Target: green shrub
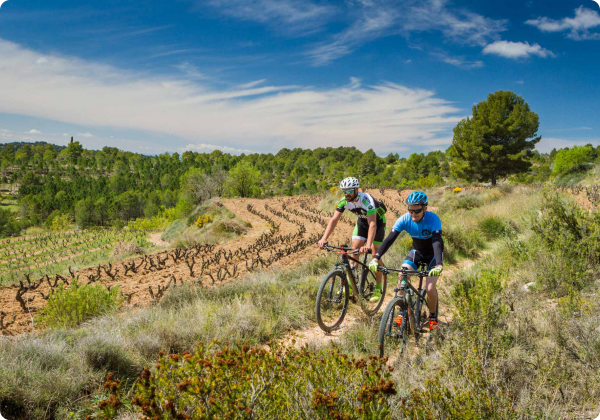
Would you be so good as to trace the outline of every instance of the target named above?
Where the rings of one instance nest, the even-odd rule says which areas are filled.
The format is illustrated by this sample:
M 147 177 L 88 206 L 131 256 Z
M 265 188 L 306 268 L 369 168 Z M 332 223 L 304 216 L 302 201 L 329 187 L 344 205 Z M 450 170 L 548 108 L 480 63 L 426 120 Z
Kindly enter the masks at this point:
M 589 169 L 584 167 L 582 170 L 578 171 L 574 170 L 562 175 L 555 180 L 555 185 L 562 187 L 571 187 L 580 183 L 587 175 L 586 170 Z
M 268 348 L 251 348 L 247 345 L 221 346 L 217 344 L 205 345 L 201 343 L 192 354 L 188 352 L 160 357 L 154 372 L 146 368 L 137 384 L 133 401 L 147 417 L 165 419 L 209 419 L 218 418 L 241 419 L 251 418 L 270 419 L 294 418 L 347 419 L 354 418 L 381 419 L 390 418 L 390 397 L 396 394 L 395 386 L 385 365 L 387 360 L 374 357 L 366 359 L 354 359 L 336 350 L 312 351 L 305 347 L 301 349 L 272 345 Z
M 174 219 L 175 214 L 174 210 L 170 210 L 159 214 L 149 218 L 138 218 L 134 221 L 130 221 L 127 225 L 128 230 L 161 230 L 165 229 L 171 225 Z
M 69 288 L 64 287 L 64 285 L 60 286 L 52 291 L 47 302 L 38 315 L 38 321 L 43 325 L 50 327 L 73 327 L 91 318 L 107 312 L 120 308 L 124 301 L 118 285 L 108 290 L 103 286 L 99 284 L 83 285 L 76 280 L 71 283 Z
M 453 206 L 457 209 L 463 209 L 468 210 L 479 207 L 483 204 L 482 200 L 478 197 L 473 195 L 459 195 L 456 199 Z
M 486 388 L 461 389 L 457 387 L 450 387 L 442 381 L 446 373 L 442 371 L 433 378 L 425 380 L 423 388 L 413 390 L 408 398 L 403 398 L 400 408 L 401 418 L 418 420 L 429 419 L 473 420 L 478 419 L 518 419 L 517 414 L 512 406 L 515 398 L 502 393 L 492 394 L 487 392 Z
M 584 211 L 573 201 L 566 201 L 556 194 L 545 194 L 539 214 L 533 221 L 532 229 L 547 251 L 553 251 L 553 257 L 560 259 L 562 256 L 564 262 L 573 267 L 577 267 L 578 271 L 592 270 L 597 272 L 600 261 L 600 213 L 588 213 Z
M 497 216 L 489 216 L 479 221 L 478 226 L 479 228 L 489 241 L 504 236 L 509 236 L 514 237 L 516 233 L 516 229 L 510 222 L 503 219 Z
M 165 231 L 161 236 L 161 239 L 167 241 L 171 242 L 172 241 L 185 230 L 187 226 L 185 220 L 177 219 L 172 222 L 172 223 Z
M 456 254 L 468 258 L 474 258 L 478 257 L 481 250 L 485 247 L 485 243 L 479 230 L 475 229 L 466 229 L 460 226 L 458 228 L 454 227 L 446 227 L 444 230 L 445 249 L 444 251 L 446 260 L 446 253 L 450 257 L 448 262 L 454 262 Z
M 594 160 L 595 156 L 594 150 L 592 146 L 586 145 L 588 146 L 575 146 L 570 149 L 565 149 L 558 151 L 554 159 L 554 165 L 553 172 L 554 174 L 563 175 L 570 172 L 575 172 L 584 170 L 590 166 L 586 165 Z
M 502 303 L 503 281 L 502 270 L 483 270 L 469 275 L 459 271 L 457 280 L 452 289 L 452 296 L 456 309 L 452 324 L 453 333 L 451 337 L 445 341 L 442 355 L 447 372 L 443 371 L 425 382 L 425 387 L 413 390 L 401 405 L 402 418 L 415 419 L 481 419 L 485 418 L 504 419 L 516 418 L 512 409 L 513 396 L 509 397 L 504 384 L 499 381 L 496 360 L 504 357 L 507 353 L 512 341 L 510 333 L 506 331 L 506 315 L 508 310 Z

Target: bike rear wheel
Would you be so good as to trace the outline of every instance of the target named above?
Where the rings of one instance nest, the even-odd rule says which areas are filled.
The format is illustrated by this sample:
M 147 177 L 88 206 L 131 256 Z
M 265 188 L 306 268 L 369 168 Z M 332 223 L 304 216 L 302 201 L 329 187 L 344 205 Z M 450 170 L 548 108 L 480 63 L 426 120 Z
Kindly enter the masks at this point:
M 337 329 L 343 321 L 347 311 L 349 298 L 349 288 L 343 271 L 336 269 L 329 273 L 323 280 L 319 288 L 316 299 L 315 312 L 317 322 L 321 329 L 328 333 Z
M 364 313 L 369 317 L 374 315 L 378 312 L 382 305 L 384 300 L 387 286 L 387 274 L 382 274 L 382 282 L 381 299 L 377 302 L 370 302 L 370 299 L 375 289 L 376 284 L 376 274 L 370 271 L 367 266 L 362 264 L 362 270 L 360 274 L 359 290 L 362 294 L 364 298 L 361 303 L 361 307 Z M 365 254 L 365 264 L 366 264 L 367 257 Z
M 408 308 L 404 296 L 400 296 L 392 299 L 385 309 L 380 325 L 378 334 L 379 352 L 379 356 L 382 357 L 387 353 L 388 354 L 399 345 L 399 353 L 403 352 L 407 343 L 409 335 L 409 321 Z

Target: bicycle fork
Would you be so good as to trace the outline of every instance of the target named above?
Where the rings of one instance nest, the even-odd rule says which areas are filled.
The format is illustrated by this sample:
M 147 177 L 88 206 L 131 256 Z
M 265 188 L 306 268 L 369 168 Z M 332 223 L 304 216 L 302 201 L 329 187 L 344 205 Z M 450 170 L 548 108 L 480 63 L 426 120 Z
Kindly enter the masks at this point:
M 345 275 L 343 276 L 342 283 L 342 287 L 345 286 L 345 283 L 348 282 L 350 287 L 352 291 L 353 296 L 360 296 L 356 284 L 355 280 L 354 280 L 352 272 L 348 263 L 344 264 L 339 263 L 335 265 L 339 268 L 342 267 Z
M 416 298 L 414 292 L 408 287 L 407 283 L 408 281 L 407 276 L 403 276 L 399 279 L 401 280 L 400 285 L 398 289 L 398 295 L 403 296 L 406 303 L 407 308 L 406 313 L 402 315 L 408 318 L 409 325 L 412 332 L 416 334 L 420 331 L 420 327 L 417 329 L 417 312 L 415 306 L 419 306 L 421 305 L 416 305 L 418 298 Z
M 350 270 L 350 264 L 344 264 L 345 271 L 343 272 L 347 275 L 344 276 L 344 282 L 346 282 L 350 283 L 350 287 L 352 288 L 352 295 L 355 296 L 361 296 L 358 292 L 358 287 L 356 287 L 356 282 L 354 278 L 354 274 L 352 274 L 352 270 Z

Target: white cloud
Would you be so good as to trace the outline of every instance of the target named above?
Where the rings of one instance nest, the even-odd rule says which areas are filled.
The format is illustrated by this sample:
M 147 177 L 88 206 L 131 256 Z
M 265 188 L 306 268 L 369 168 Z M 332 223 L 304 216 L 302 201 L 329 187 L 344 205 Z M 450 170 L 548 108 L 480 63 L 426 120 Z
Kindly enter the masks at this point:
M 208 77 L 199 71 L 197 67 L 192 64 L 188 62 L 183 62 L 182 64 L 172 66 L 182 71 L 185 75 L 186 75 L 191 78 L 202 80 L 208 79 Z
M 12 137 L 12 132 L 10 130 L 6 129 L 0 129 L 0 138 L 8 138 Z
M 189 144 L 183 148 L 178 149 L 181 152 L 190 151 L 194 151 L 202 153 L 206 153 L 211 152 L 215 150 L 219 150 L 225 153 L 235 154 L 238 155 L 244 153 L 249 154 L 257 152 L 253 151 L 244 149 L 238 149 L 225 146 L 221 146 L 201 143 L 199 144 Z
M 449 8 L 446 0 L 427 0 L 423 1 L 403 0 L 392 2 L 385 0 L 374 0 L 370 1 L 349 1 L 350 7 L 355 7 L 349 12 L 354 15 L 353 23 L 343 31 L 337 34 L 329 41 L 315 45 L 306 53 L 315 66 L 326 65 L 332 61 L 349 54 L 366 43 L 378 38 L 395 34 L 402 34 L 407 37 L 414 32 L 440 31 L 447 39 L 460 44 L 483 46 L 489 42 L 499 39 L 499 33 L 506 30 L 507 20 L 494 20 L 466 10 Z M 410 48 L 423 49 L 420 47 L 411 45 Z
M 441 61 L 454 66 L 461 68 L 469 69 L 476 68 L 480 68 L 484 66 L 484 64 L 482 61 L 478 60 L 471 61 L 462 56 L 451 56 L 445 53 L 432 53 L 433 56 L 437 58 Z
M 596 146 L 600 145 L 600 139 L 576 140 L 572 140 L 556 138 L 549 138 L 543 137 L 538 144 L 537 142 L 535 149 L 542 153 L 547 153 L 551 152 L 553 148 L 559 149 L 568 147 L 579 146 L 590 144 Z
M 242 20 L 251 21 L 273 25 L 287 32 L 307 34 L 319 29 L 334 11 L 332 7 L 307 0 L 216 0 L 200 1 L 196 0 L 197 7 L 202 9 L 207 5 L 217 8 L 222 14 Z
M 35 62 L 37 64 L 43 64 L 48 63 L 48 62 L 47 58 L 43 57 L 38 58 Z
M 79 133 L 76 135 L 88 138 L 94 137 L 93 134 L 89 133 L 90 132 L 87 132 L 83 133 Z
M 575 10 L 575 18 L 564 18 L 560 20 L 556 20 L 545 17 L 540 17 L 526 21 L 525 23 L 536 27 L 543 32 L 568 32 L 566 36 L 571 39 L 576 40 L 596 40 L 600 39 L 600 32 L 593 32 L 589 30 L 600 26 L 600 15 L 597 11 L 588 9 L 581 6 Z
M 88 127 L 141 130 L 169 136 L 163 144 L 173 150 L 175 137 L 194 144 L 211 144 L 245 150 L 272 151 L 285 147 L 355 146 L 364 151 L 374 146 L 378 153 L 393 151 L 396 144 L 410 145 L 440 137 L 440 133 L 449 132 L 460 118 L 457 114 L 460 110 L 428 90 L 410 88 L 391 83 L 364 86 L 357 80 L 350 81 L 350 85 L 319 90 L 307 87 L 270 86 L 248 89 L 215 90 L 207 81 L 185 81 L 163 77 L 153 77 L 79 59 L 51 56 L 47 66 L 36 66 L 32 58 L 39 54 L 0 39 L 0 55 L 3 61 L 0 67 L 0 112 L 31 116 Z M 102 147 L 105 139 L 89 140 L 86 147 Z M 60 97 L 68 97 L 69 101 L 56 101 Z M 36 92 L 35 98 L 30 95 L 31 90 Z
M 392 28 L 399 16 L 398 11 L 391 7 L 374 7 L 368 6 L 360 17 L 348 28 L 334 37 L 333 41 L 325 42 L 314 46 L 307 54 L 315 66 L 325 65 L 352 52 L 357 47 L 367 42 L 378 38 L 388 33 L 388 30 Z
M 35 129 L 32 129 L 27 132 L 29 134 L 41 134 L 41 131 L 39 131 Z
M 256 81 L 255 81 L 244 84 L 238 85 L 238 88 L 245 89 L 247 89 L 252 88 L 265 82 L 267 80 L 265 79 L 261 79 Z
M 546 129 L 543 131 L 549 132 L 568 131 L 590 130 L 594 129 L 592 127 L 582 126 L 581 127 L 565 128 L 550 129 Z
M 522 85 L 524 84 L 524 81 L 523 80 L 519 80 L 514 83 L 516 83 Z
M 483 50 L 483 54 L 493 54 L 512 59 L 526 58 L 532 56 L 538 56 L 544 58 L 557 56 L 551 51 L 543 48 L 537 43 L 531 45 L 527 42 L 498 41 L 486 46 Z
M 447 37 L 457 43 L 471 45 L 484 46 L 491 40 L 499 39 L 499 33 L 507 30 L 507 20 L 496 20 L 462 9 L 453 9 L 449 7 L 448 0 L 426 0 L 419 2 L 409 2 L 417 5 L 409 8 L 407 16 L 403 23 L 403 30 L 408 31 L 440 31 Z

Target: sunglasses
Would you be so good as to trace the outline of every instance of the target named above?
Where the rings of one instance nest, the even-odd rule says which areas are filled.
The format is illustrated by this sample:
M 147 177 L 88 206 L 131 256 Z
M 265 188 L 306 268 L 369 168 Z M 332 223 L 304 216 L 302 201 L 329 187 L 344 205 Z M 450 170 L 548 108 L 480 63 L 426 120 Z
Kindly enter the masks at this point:
M 423 210 L 423 208 L 419 208 L 421 209 L 408 209 L 408 212 L 411 213 L 418 214 L 422 212 Z
M 343 189 L 342 191 L 344 193 L 342 194 L 349 195 L 354 193 L 354 189 L 346 190 Z

